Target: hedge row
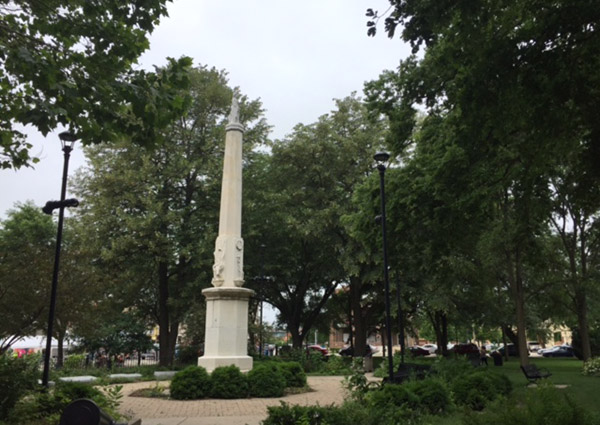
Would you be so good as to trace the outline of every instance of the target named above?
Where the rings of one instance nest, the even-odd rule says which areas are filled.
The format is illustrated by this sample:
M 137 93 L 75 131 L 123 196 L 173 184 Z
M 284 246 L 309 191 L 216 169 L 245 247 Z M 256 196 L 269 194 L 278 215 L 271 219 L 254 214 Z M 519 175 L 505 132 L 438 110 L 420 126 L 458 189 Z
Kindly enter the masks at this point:
M 199 399 L 208 397 L 215 398 L 230 399 L 252 397 L 277 397 L 282 396 L 286 387 L 304 387 L 306 383 L 306 375 L 300 364 L 293 362 L 275 362 L 258 365 L 246 374 L 242 373 L 238 367 L 232 366 L 218 367 L 209 375 L 203 367 L 191 366 L 175 374 L 170 385 L 171 398 L 181 400 Z

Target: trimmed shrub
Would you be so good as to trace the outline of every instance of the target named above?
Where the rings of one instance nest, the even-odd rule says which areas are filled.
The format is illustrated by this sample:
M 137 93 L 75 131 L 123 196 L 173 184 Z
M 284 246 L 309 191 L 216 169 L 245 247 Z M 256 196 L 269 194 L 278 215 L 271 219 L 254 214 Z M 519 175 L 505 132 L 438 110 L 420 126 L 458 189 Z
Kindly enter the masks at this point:
M 495 397 L 502 396 L 506 397 L 511 394 L 513 387 L 512 383 L 508 377 L 504 374 L 491 371 L 490 370 L 487 374 L 489 378 L 492 382 L 493 387 L 497 393 Z
M 368 392 L 366 398 L 368 406 L 377 410 L 383 410 L 391 408 L 398 408 L 404 411 L 409 412 L 418 409 L 419 405 L 419 400 L 418 396 L 408 389 L 407 385 L 403 385 L 387 384 L 389 385 L 384 385 L 377 390 Z
M 482 410 L 488 402 L 506 393 L 507 389 L 506 381 L 499 375 L 482 370 L 464 376 L 459 379 L 455 379 L 452 385 L 452 390 L 454 394 L 454 399 L 457 404 L 466 406 L 474 410 Z M 498 385 L 504 388 L 497 388 Z M 510 389 L 510 381 L 508 386 Z
M 248 396 L 248 384 L 246 375 L 244 375 L 236 365 L 217 367 L 211 374 L 210 378 L 211 386 L 211 396 L 214 398 L 228 399 L 245 398 Z
M 35 355 L 28 355 L 21 358 L 13 357 L 5 354 L 0 356 L 0 420 L 7 418 L 9 414 L 19 399 L 36 386 L 38 375 L 38 368 L 39 356 Z
M 296 387 L 300 388 L 306 386 L 307 382 L 307 378 L 305 373 L 300 363 L 296 362 L 283 362 L 278 365 L 285 379 L 286 383 L 286 387 Z
M 272 406 L 267 408 L 268 412 L 268 417 L 261 423 L 264 425 L 345 425 L 353 424 L 370 425 L 381 425 L 379 418 L 370 414 L 370 412 L 361 405 L 356 403 L 346 403 L 340 407 L 334 406 L 323 407 L 319 406 L 301 406 L 297 405 L 291 406 L 283 401 L 280 406 Z
M 172 398 L 179 400 L 199 399 L 207 397 L 210 393 L 211 380 L 207 372 L 203 367 L 194 366 L 190 366 L 185 369 L 175 374 L 170 385 L 170 393 Z
M 429 378 L 424 380 L 415 381 L 411 381 L 405 384 L 408 391 L 412 392 L 418 399 L 418 405 L 420 410 L 425 413 L 438 414 L 446 412 L 451 407 L 451 399 L 450 392 L 444 382 L 438 379 Z
M 248 379 L 250 396 L 255 397 L 279 397 L 283 395 L 286 385 L 286 381 L 279 367 L 275 363 L 271 364 L 266 363 L 258 366 L 249 371 L 247 375 Z

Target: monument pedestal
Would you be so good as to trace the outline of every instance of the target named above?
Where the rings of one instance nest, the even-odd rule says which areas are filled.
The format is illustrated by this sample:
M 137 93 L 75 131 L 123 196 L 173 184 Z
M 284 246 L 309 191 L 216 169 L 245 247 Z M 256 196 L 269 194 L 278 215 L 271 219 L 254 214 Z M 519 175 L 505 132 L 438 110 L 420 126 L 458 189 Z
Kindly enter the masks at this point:
M 207 302 L 205 337 L 205 351 L 204 356 L 198 358 L 198 366 L 202 366 L 210 372 L 216 368 L 222 366 L 235 365 L 243 371 L 252 370 L 253 358 L 247 355 L 248 333 L 248 309 L 249 299 L 255 292 L 251 290 L 239 287 L 213 287 L 202 290 Z

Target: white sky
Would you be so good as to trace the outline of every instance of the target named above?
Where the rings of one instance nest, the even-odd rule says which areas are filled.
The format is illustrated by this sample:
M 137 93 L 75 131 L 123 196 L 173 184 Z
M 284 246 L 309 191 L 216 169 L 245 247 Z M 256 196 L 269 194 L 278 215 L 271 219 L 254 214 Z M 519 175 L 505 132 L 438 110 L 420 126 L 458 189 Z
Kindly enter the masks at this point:
M 240 87 L 241 91 L 252 99 L 261 98 L 268 122 L 274 126 L 271 138 L 283 138 L 298 123 L 308 124 L 316 121 L 318 117 L 333 110 L 333 98 L 343 98 L 355 90 L 361 95 L 364 81 L 375 79 L 384 69 L 395 69 L 401 59 L 409 55 L 409 48 L 398 39 L 389 40 L 385 35 L 381 24 L 376 38 L 367 37 L 365 12 L 368 7 L 383 12 L 389 5 L 387 0 L 177 0 L 169 4 L 169 17 L 163 19 L 150 38 L 151 48 L 140 58 L 140 66 L 150 69 L 154 65 L 163 66 L 167 57 L 178 58 L 183 55 L 191 56 L 195 63 L 224 69 L 229 73 L 230 85 Z M 7 210 L 13 208 L 15 203 L 30 200 L 41 207 L 48 199 L 59 199 L 63 157 L 56 131 L 45 138 L 36 132 L 30 132 L 29 142 L 35 146 L 31 152 L 42 159 L 35 167 L 18 170 L 0 170 L 0 219 L 5 218 Z M 86 162 L 77 144 L 71 157 L 70 174 Z

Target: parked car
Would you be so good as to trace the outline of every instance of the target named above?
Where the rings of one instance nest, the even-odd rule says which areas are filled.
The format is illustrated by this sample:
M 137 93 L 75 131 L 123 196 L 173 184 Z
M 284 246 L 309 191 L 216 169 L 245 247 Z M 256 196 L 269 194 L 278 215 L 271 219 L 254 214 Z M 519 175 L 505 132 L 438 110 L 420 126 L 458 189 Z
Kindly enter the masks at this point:
M 561 347 L 559 346 L 554 346 L 550 347 L 547 347 L 542 349 L 538 349 L 537 352 L 538 354 L 543 355 L 543 354 L 554 350 L 558 347 Z M 563 345 L 566 347 L 571 347 L 568 345 Z
M 574 355 L 574 351 L 572 347 L 562 345 L 564 346 L 557 346 L 543 353 L 543 357 L 573 357 Z
M 342 356 L 353 356 L 354 354 L 354 348 L 353 346 L 349 346 L 340 350 L 339 353 Z M 371 356 L 379 350 L 375 347 L 369 344 L 367 344 L 366 349 L 366 356 Z
M 416 357 L 423 356 L 427 356 L 431 353 L 429 351 L 419 346 L 414 346 L 409 348 L 409 352 L 412 356 Z
M 327 356 L 329 355 L 329 351 L 325 348 L 318 345 L 311 345 L 307 346 L 307 353 L 316 352 L 317 352 L 323 355 L 323 356 Z
M 423 344 L 425 345 L 421 345 L 420 347 L 426 350 L 431 354 L 435 354 L 438 348 L 436 344 Z
M 473 343 L 460 343 L 453 346 L 451 351 L 457 354 L 464 355 L 474 354 L 479 353 L 479 348 Z
M 518 350 L 517 346 L 511 343 L 507 345 L 505 349 L 505 346 L 500 347 L 497 351 L 501 353 L 500 354 L 504 356 L 505 354 L 505 350 L 508 349 L 508 355 L 511 356 L 519 356 Z
M 539 342 L 535 341 L 530 341 L 526 344 L 528 344 L 528 350 L 531 352 L 537 352 L 541 347 Z

